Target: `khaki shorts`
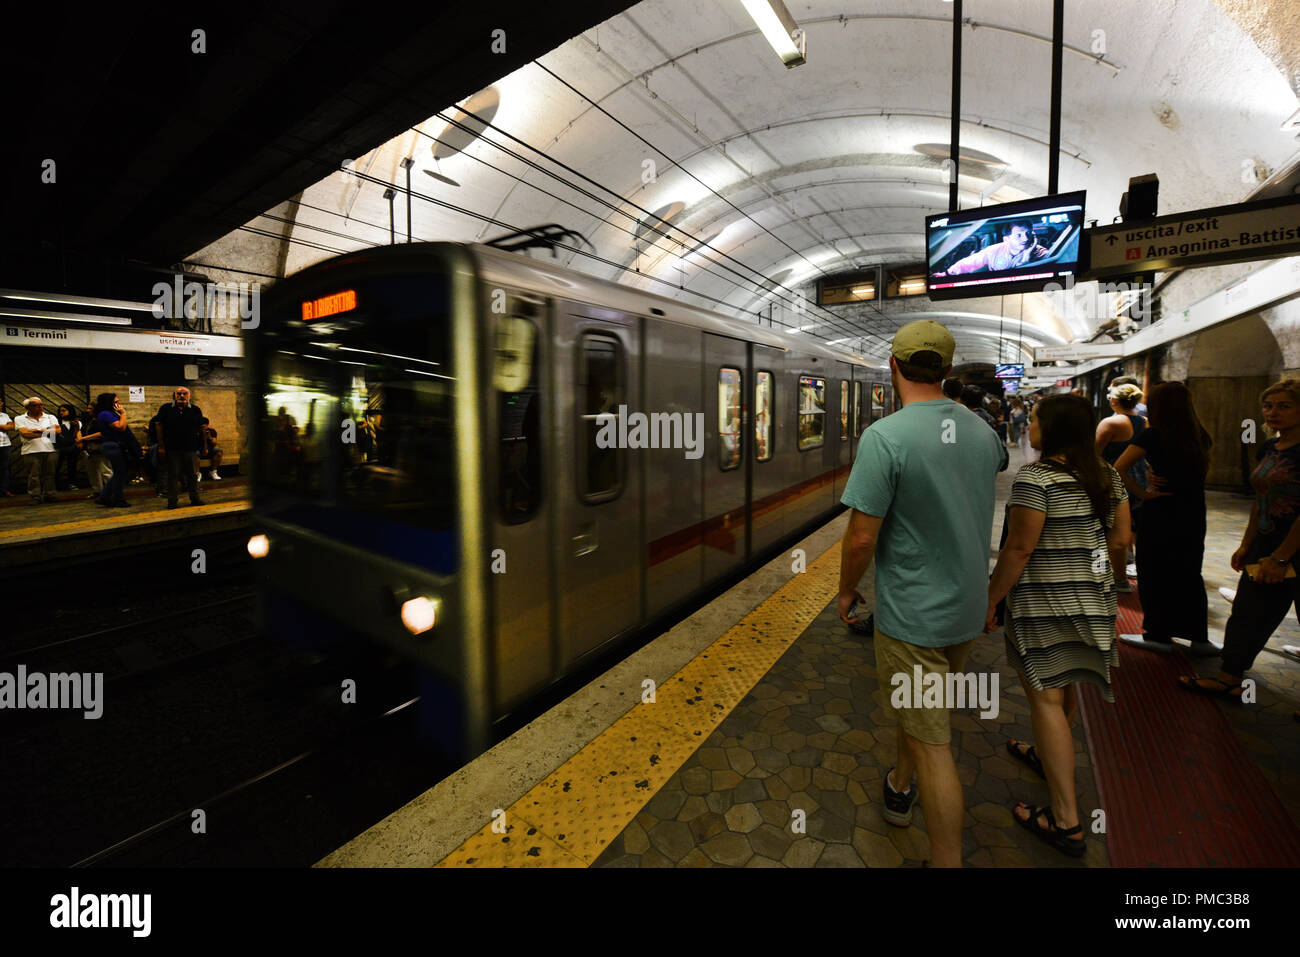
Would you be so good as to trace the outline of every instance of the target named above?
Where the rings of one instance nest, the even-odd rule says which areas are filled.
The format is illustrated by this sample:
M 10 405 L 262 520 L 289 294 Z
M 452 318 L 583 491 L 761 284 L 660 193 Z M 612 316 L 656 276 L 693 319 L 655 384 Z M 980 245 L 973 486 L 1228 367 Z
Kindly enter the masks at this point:
M 900 673 L 907 676 L 908 682 L 904 688 L 910 688 L 915 678 L 915 666 L 920 665 L 923 677 L 931 673 L 946 674 L 963 670 L 974 640 L 944 647 L 933 648 L 915 645 L 887 636 L 877 629 L 874 638 L 877 678 L 888 705 L 898 720 L 901 731 L 926 744 L 947 745 L 952 740 L 948 708 L 896 707 L 893 701 L 900 689 L 893 681 L 893 676 Z M 909 706 L 914 702 L 910 696 L 904 696 Z

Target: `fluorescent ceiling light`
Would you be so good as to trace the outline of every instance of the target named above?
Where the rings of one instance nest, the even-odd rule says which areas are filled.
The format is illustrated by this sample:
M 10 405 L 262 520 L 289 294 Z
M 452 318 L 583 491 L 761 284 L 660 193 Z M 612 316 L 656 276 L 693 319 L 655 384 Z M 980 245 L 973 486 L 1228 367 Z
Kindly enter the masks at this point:
M 874 287 L 870 285 L 851 287 L 851 293 L 854 295 L 874 295 Z
M 900 292 L 906 293 L 910 291 L 924 290 L 926 286 L 925 280 L 909 280 L 900 283 Z
M 741 0 L 744 6 L 766 39 L 780 57 L 788 69 L 806 63 L 806 38 L 781 0 Z

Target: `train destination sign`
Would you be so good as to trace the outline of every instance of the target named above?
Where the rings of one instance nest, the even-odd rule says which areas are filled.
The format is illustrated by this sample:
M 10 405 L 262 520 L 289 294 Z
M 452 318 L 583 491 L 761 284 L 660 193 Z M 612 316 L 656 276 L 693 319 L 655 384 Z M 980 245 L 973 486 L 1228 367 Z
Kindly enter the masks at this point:
M 1300 251 L 1300 197 L 1289 197 L 1185 212 L 1138 223 L 1119 224 L 1088 230 L 1091 263 L 1084 278 L 1093 279 L 1140 273 L 1283 257 Z

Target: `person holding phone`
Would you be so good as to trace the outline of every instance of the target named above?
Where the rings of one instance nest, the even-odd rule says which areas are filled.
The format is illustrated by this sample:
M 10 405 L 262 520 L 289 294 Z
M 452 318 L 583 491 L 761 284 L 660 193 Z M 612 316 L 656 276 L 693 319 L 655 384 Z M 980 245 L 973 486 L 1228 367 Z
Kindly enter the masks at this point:
M 1295 558 L 1300 547 L 1300 443 L 1300 379 L 1285 379 L 1267 388 L 1260 397 L 1264 422 L 1276 435 L 1262 445 L 1251 479 L 1255 500 L 1241 544 L 1231 557 L 1231 568 L 1241 573 L 1229 620 L 1225 626 L 1221 671 L 1216 678 L 1179 677 L 1184 690 L 1241 701 L 1243 676 L 1300 596 L 1300 578 L 1292 577 Z
M 97 504 L 107 507 L 128 507 L 124 494 L 125 479 L 127 474 L 124 434 L 128 427 L 125 412 L 116 394 L 104 393 L 97 397 L 95 408 L 96 412 L 95 418 L 102 436 L 101 451 L 111 466 L 112 473 L 104 483 Z

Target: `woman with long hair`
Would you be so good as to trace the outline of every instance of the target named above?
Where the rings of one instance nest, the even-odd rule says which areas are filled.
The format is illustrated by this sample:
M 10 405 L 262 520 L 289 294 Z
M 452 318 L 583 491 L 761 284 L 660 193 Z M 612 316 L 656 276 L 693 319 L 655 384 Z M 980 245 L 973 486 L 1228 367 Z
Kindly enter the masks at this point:
M 127 474 L 126 447 L 123 435 L 128 427 L 124 409 L 115 394 L 103 393 L 97 397 L 95 407 L 95 419 L 103 436 L 100 450 L 112 468 L 112 474 L 104 483 L 97 504 L 108 507 L 128 507 L 129 503 L 125 502 L 124 490 Z
M 1300 380 L 1285 379 L 1267 388 L 1260 396 L 1264 422 L 1276 435 L 1262 444 L 1251 480 L 1256 499 L 1240 546 L 1231 557 L 1231 567 L 1241 573 L 1225 633 L 1220 674 L 1214 678 L 1180 677 L 1181 688 L 1240 701 L 1244 674 L 1300 596 L 1300 578 L 1295 578 L 1295 557 L 1300 550 L 1300 476 Z
M 1087 398 L 1066 394 L 1047 397 L 1036 406 L 1030 421 L 1030 442 L 1042 453 L 1041 461 L 1022 467 L 1015 478 L 1010 499 L 1008 536 L 990 581 L 986 631 L 996 627 L 997 604 L 1007 598 L 1005 647 L 1009 664 L 1017 671 L 1028 698 L 1037 746 L 1011 739 L 1007 746 L 1012 755 L 1045 776 L 1051 803 L 1035 808 L 1021 802 L 1012 812 L 1018 823 L 1066 854 L 1080 858 L 1085 852 L 1074 781 L 1075 755 L 1071 726 L 1079 708 L 1075 684 L 1084 680 L 1096 684 L 1107 701 L 1114 701 L 1109 672 L 1118 665 L 1115 623 L 1117 604 L 1108 548 L 1128 539 L 1130 518 L 1127 497 L 1117 472 L 1098 456 L 1094 443 L 1095 417 Z
M 1131 497 L 1144 503 L 1134 514 L 1139 536 L 1137 551 L 1138 588 L 1144 615 L 1144 636 L 1122 635 L 1122 640 L 1139 647 L 1165 652 L 1172 650 L 1174 636 L 1189 640 L 1194 655 L 1217 655 L 1221 649 L 1208 640 L 1206 588 L 1201 574 L 1206 530 L 1205 480 L 1208 470 L 1211 439 L 1198 418 L 1190 389 L 1182 382 L 1167 382 L 1153 387 L 1147 401 L 1150 425 L 1135 436 L 1115 464 Z M 1144 457 L 1163 483 L 1158 491 L 1136 480 L 1130 468 Z

